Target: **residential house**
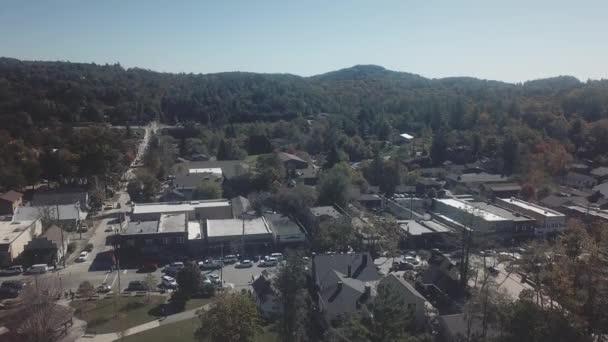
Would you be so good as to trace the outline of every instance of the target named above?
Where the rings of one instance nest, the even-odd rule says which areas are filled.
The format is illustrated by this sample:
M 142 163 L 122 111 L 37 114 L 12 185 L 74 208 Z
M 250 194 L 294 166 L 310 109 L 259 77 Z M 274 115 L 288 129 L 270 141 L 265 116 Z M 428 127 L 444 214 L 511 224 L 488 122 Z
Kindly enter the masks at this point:
M 443 184 L 440 182 L 430 178 L 419 178 L 416 182 L 416 194 L 421 195 L 425 195 L 433 192 L 437 193 L 439 191 L 443 188 Z
M 14 211 L 23 204 L 23 194 L 12 190 L 4 193 L 0 195 L 0 215 L 13 215 Z
M 355 253 L 353 254 L 323 255 L 317 255 L 313 257 L 312 267 L 314 290 L 316 294 L 316 303 L 321 314 L 325 317 L 326 321 L 331 321 L 345 314 L 355 313 L 363 308 L 367 303 L 371 303 L 374 295 L 373 290 L 381 278 L 369 253 Z
M 580 173 L 570 171 L 564 176 L 558 178 L 558 182 L 563 185 L 579 189 L 588 189 L 592 188 L 598 184 L 597 179 L 592 176 Z
M 222 185 L 230 180 L 247 173 L 249 169 L 248 165 L 243 160 L 227 160 L 223 161 L 206 161 L 177 163 L 173 168 L 174 178 L 172 181 L 172 187 L 180 192 L 186 200 L 191 200 L 195 190 L 198 188 L 203 181 L 212 181 Z
M 459 278 L 460 280 L 459 269 L 459 263 L 453 260 L 448 256 L 440 253 L 434 252 L 428 260 L 428 267 L 417 280 L 417 281 L 426 292 L 436 298 L 452 298 L 458 294 Z
M 61 205 L 55 205 L 23 207 L 18 207 L 13 216 L 13 221 L 31 221 L 40 219 L 43 225 L 47 226 L 53 223 L 60 225 L 65 229 L 69 231 L 74 230 L 78 227 L 81 222 L 87 218 L 88 214 L 86 211 L 82 211 L 80 206 L 75 204 L 63 204 Z
M 24 250 L 25 246 L 33 239 L 42 233 L 42 225 L 39 219 L 34 220 L 22 221 L 4 221 L 0 222 L 0 266 L 4 267 L 9 265 L 19 258 Z
M 281 311 L 280 303 L 277 295 L 272 285 L 273 281 L 277 274 L 267 269 L 266 269 L 251 282 L 251 287 L 253 298 L 262 316 L 267 319 L 271 319 L 277 317 Z
M 318 181 L 320 169 L 313 165 L 309 165 L 309 167 L 304 169 L 295 170 L 296 182 L 297 183 L 310 186 L 315 186 Z
M 300 170 L 309 168 L 309 163 L 296 155 L 284 152 L 279 152 L 278 157 L 283 164 L 288 174 L 290 175 L 294 174 L 295 170 Z
M 590 175 L 596 178 L 598 182 L 599 183 L 603 182 L 607 180 L 608 180 L 608 167 L 606 166 L 600 166 L 590 171 Z
M 23 254 L 23 265 L 41 264 L 43 263 L 48 265 L 57 264 L 63 259 L 67 251 L 67 247 L 70 241 L 69 233 L 61 231 L 63 230 L 54 224 L 41 235 L 33 239 L 25 246 Z
M 599 192 L 604 198 L 608 198 L 608 182 L 606 182 L 601 184 L 600 184 L 593 187 L 593 191 L 595 192 Z
M 383 196 L 376 194 L 362 194 L 355 200 L 361 205 L 369 209 L 383 209 L 385 206 L 385 199 Z
M 390 291 L 394 291 L 404 303 L 410 312 L 414 326 L 419 329 L 424 327 L 427 321 L 427 317 L 431 314 L 430 310 L 432 306 L 415 288 L 413 285 L 408 282 L 402 277 L 397 276 L 395 273 L 391 273 L 379 282 L 378 287 L 382 286 L 386 286 L 390 288 Z

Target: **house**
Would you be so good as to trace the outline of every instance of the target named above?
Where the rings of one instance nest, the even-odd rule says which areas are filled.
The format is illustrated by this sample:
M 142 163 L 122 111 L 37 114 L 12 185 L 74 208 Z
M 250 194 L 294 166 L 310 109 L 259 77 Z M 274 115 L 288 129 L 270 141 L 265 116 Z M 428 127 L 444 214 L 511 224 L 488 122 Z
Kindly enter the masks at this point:
M 385 286 L 398 295 L 410 312 L 414 326 L 420 329 L 425 325 L 427 316 L 427 307 L 431 306 L 423 296 L 416 290 L 414 286 L 401 277 L 400 277 L 392 273 L 379 281 L 378 288 Z
M 283 164 L 288 174 L 292 174 L 296 170 L 306 169 L 309 167 L 309 163 L 296 155 L 284 152 L 279 152 L 278 157 Z
M 276 276 L 276 274 L 267 269 L 266 269 L 251 282 L 251 289 L 254 300 L 263 318 L 270 319 L 276 317 L 281 311 L 280 303 L 277 295 L 272 285 L 273 280 Z
M 606 182 L 601 184 L 600 184 L 593 187 L 593 191 L 595 192 L 599 192 L 604 198 L 608 198 L 608 182 Z
M 318 310 L 324 316 L 327 321 L 331 321 L 345 314 L 354 313 L 363 308 L 366 304 L 371 302 L 374 295 L 373 290 L 381 278 L 369 253 L 356 253 L 352 254 L 324 255 L 314 255 L 312 265 L 313 281 Z
M 305 218 L 306 222 L 304 224 L 306 228 L 310 231 L 312 231 L 312 228 L 318 226 L 321 222 L 329 220 L 341 220 L 345 219 L 345 215 L 344 215 L 332 206 L 320 206 L 318 207 L 312 207 L 308 209 L 308 212 Z
M 23 265 L 41 264 L 42 263 L 51 265 L 59 263 L 63 259 L 70 241 L 69 235 L 67 232 L 63 232 L 62 229 L 55 225 L 53 225 L 43 234 L 33 239 L 25 246 L 23 254 Z
M 13 215 L 14 211 L 19 207 L 22 206 L 23 194 L 12 190 L 4 193 L 0 195 L 0 215 Z
M 590 171 L 591 176 L 595 177 L 596 178 L 598 182 L 603 182 L 607 180 L 608 180 L 608 167 L 604 166 L 600 166 Z
M 471 172 L 473 173 L 451 174 L 447 175 L 446 178 L 447 181 L 450 186 L 456 186 L 458 185 L 463 186 L 475 191 L 478 191 L 481 185 L 492 183 L 507 183 L 510 179 L 507 177 L 502 175 L 485 172 Z
M 588 189 L 592 188 L 598 184 L 597 179 L 592 176 L 580 173 L 569 171 L 565 176 L 559 177 L 557 179 L 560 184 L 571 187 L 579 189 Z
M 13 216 L 13 221 L 28 221 L 40 219 L 45 226 L 52 222 L 61 226 L 67 230 L 74 230 L 81 222 L 87 218 L 88 214 L 86 211 L 82 211 L 80 206 L 75 204 L 65 204 L 61 205 L 36 206 L 26 207 L 18 207 Z
M 440 253 L 434 252 L 428 260 L 429 267 L 425 270 L 417 281 L 424 289 L 430 293 L 439 293 L 445 296 L 452 297 L 458 295 L 458 289 L 460 276 L 459 271 L 459 264 L 446 255 Z
M 0 266 L 4 267 L 13 263 L 16 259 L 20 257 L 26 245 L 33 239 L 42 233 L 42 225 L 39 219 L 34 220 L 22 221 L 4 221 L 0 222 Z
M 264 217 L 273 235 L 275 244 L 280 248 L 287 246 L 292 246 L 304 243 L 306 240 L 306 236 L 299 224 L 295 222 L 290 218 L 281 214 L 272 213 L 274 214 L 264 214 Z
M 65 205 L 71 205 L 79 203 L 81 211 L 88 211 L 89 199 L 88 192 L 77 189 L 56 189 L 58 190 L 53 190 L 34 193 L 32 199 L 32 206 L 42 207 L 46 206 Z
M 298 183 L 310 186 L 315 186 L 318 181 L 320 169 L 314 165 L 310 165 L 308 168 L 296 170 L 295 173 L 296 177 L 296 183 Z
M 355 200 L 361 205 L 369 209 L 380 209 L 384 208 L 385 204 L 385 200 L 383 196 L 376 194 L 362 194 Z

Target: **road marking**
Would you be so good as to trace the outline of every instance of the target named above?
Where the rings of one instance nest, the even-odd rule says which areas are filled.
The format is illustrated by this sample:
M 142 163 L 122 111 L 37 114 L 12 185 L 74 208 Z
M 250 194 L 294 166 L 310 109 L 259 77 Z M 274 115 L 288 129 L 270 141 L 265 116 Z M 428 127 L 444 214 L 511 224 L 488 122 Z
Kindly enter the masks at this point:
M 117 274 L 118 275 L 117 273 L 114 277 L 112 282 L 110 286 L 113 287 L 115 282 L 116 282 L 117 278 Z
M 107 279 L 110 274 L 111 273 L 106 273 L 105 277 L 104 278 L 103 283 L 105 283 Z

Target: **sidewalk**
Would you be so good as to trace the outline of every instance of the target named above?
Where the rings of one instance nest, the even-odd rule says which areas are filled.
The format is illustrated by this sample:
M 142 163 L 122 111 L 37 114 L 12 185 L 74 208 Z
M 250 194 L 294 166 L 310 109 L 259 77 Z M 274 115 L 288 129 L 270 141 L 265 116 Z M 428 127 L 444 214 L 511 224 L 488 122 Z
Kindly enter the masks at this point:
M 209 303 L 204 306 L 172 315 L 165 317 L 167 318 L 152 321 L 130 328 L 124 331 L 122 337 L 133 335 L 138 333 L 158 327 L 162 325 L 174 323 L 196 317 L 199 310 L 207 310 L 211 307 Z M 93 335 L 88 335 L 86 334 L 75 341 L 77 342 L 111 342 L 121 338 L 121 333 L 116 332 L 112 333 Z

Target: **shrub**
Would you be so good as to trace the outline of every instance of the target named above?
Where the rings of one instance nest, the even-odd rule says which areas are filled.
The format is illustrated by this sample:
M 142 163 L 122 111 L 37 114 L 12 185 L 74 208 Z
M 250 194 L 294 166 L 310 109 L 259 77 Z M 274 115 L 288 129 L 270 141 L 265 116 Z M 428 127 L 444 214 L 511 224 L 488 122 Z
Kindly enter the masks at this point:
M 73 253 L 75 251 L 76 247 L 76 243 L 74 242 L 70 242 L 67 247 L 67 253 L 70 254 L 68 253 Z
M 87 243 L 85 247 L 85 249 L 87 252 L 91 252 L 93 250 L 93 246 L 95 246 L 91 243 Z

